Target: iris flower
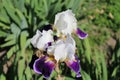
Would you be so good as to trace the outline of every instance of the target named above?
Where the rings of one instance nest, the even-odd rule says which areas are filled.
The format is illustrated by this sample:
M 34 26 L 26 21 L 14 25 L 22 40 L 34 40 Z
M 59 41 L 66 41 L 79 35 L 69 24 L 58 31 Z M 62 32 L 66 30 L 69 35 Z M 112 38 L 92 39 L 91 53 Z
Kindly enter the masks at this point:
M 38 58 L 33 58 L 32 62 L 31 60 L 32 67 L 35 72 L 39 74 L 43 74 L 45 78 L 49 78 L 50 76 L 50 75 L 55 68 L 57 63 L 58 64 L 60 62 L 65 62 L 67 66 L 71 69 L 76 73 L 77 77 L 78 77 L 82 76 L 80 74 L 80 67 L 78 58 L 75 55 L 76 45 L 74 40 L 70 35 L 66 35 L 68 36 L 64 39 L 60 39 L 55 42 L 54 41 L 50 47 L 49 45 L 46 51 L 48 52 L 46 54 L 48 55 L 43 54 L 43 56 L 38 56 Z M 31 42 L 33 45 L 33 46 L 37 45 L 32 43 L 35 42 L 36 42 L 36 39 L 40 38 L 39 37 L 37 32 L 37 34 L 32 38 Z M 37 46 L 38 45 L 41 45 L 41 42 L 40 44 L 38 40 Z M 36 31 L 38 32 L 38 30 Z M 43 41 L 45 41 L 44 39 Z M 48 41 L 47 39 L 46 41 Z M 35 41 L 34 40 L 35 38 Z
M 44 78 L 49 78 L 52 72 L 56 67 L 56 65 L 62 62 L 63 62 L 72 70 L 76 73 L 76 77 L 81 77 L 80 71 L 80 67 L 79 62 L 80 62 L 76 54 L 76 44 L 74 39 L 71 34 L 71 33 L 75 31 L 75 32 L 81 40 L 87 37 L 87 34 L 79 29 L 78 27 L 77 29 L 77 21 L 73 14 L 71 10 L 68 10 L 57 14 L 55 18 L 54 27 L 56 29 L 55 32 L 53 28 L 52 30 L 50 26 L 49 25 L 50 29 L 44 28 L 46 29 L 41 31 L 37 30 L 35 35 L 32 37 L 31 42 L 34 47 L 37 48 L 40 54 L 38 56 L 37 54 L 33 55 L 32 59 L 30 63 L 30 67 L 37 73 L 39 74 L 43 74 Z M 58 35 L 60 32 L 62 36 L 58 36 Z M 57 34 L 56 32 L 57 29 Z
M 52 42 L 53 42 L 53 35 L 52 37 L 53 31 L 51 30 L 45 31 L 44 29 L 41 33 L 38 29 L 35 36 L 33 36 L 33 38 L 31 40 L 32 45 L 36 48 L 43 50 L 45 50 L 49 43 Z
M 78 28 L 77 27 L 77 21 L 75 17 L 75 13 L 74 15 L 71 10 L 67 10 L 62 12 L 61 12 L 57 14 L 56 13 L 54 24 L 55 29 L 57 29 L 58 33 L 61 33 L 65 35 L 70 34 L 70 36 L 72 32 L 73 34 L 73 32 L 77 34 L 80 39 L 83 39 L 87 37 L 89 35 Z

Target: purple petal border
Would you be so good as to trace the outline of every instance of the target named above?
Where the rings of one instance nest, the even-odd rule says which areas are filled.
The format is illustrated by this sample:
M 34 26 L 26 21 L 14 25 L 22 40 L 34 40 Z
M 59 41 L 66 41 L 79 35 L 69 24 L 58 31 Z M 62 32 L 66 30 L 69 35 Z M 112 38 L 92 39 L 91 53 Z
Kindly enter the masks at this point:
M 78 28 L 77 27 L 76 33 L 80 39 L 83 39 L 87 37 L 88 35 L 88 34 L 84 32 Z
M 68 60 L 65 62 L 67 66 L 71 69 L 76 73 L 76 77 L 81 77 L 80 71 L 80 67 L 79 63 L 80 61 L 76 56 L 75 60 Z
M 47 60 L 50 58 L 46 56 L 45 56 L 43 57 L 42 57 L 36 60 L 33 66 L 34 71 L 39 74 L 43 74 L 45 78 L 49 78 L 51 74 L 55 67 L 55 63 L 51 60 Z

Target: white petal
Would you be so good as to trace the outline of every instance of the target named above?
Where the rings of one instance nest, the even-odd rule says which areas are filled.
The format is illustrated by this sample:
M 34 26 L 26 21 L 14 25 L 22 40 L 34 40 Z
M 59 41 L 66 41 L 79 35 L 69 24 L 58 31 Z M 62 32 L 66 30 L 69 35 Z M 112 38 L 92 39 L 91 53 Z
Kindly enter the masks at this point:
M 71 35 L 67 34 L 66 43 L 72 44 L 75 48 L 76 45 L 75 40 L 73 39 Z
M 65 44 L 61 44 L 61 45 L 56 46 L 54 53 L 54 56 L 57 61 L 60 61 L 58 60 L 63 61 L 66 59 L 67 53 L 65 48 Z
M 57 47 L 58 46 L 62 44 L 63 44 L 65 43 L 61 40 L 59 40 L 57 41 L 53 43 L 52 42 L 52 46 L 49 46 L 47 50 L 47 53 L 50 55 L 54 55 L 55 50 Z
M 64 61 L 65 59 L 69 59 L 74 60 L 75 56 L 74 58 L 75 53 L 75 49 L 73 45 L 71 44 L 59 44 L 61 45 L 57 45 L 55 48 L 54 52 L 54 56 L 57 61 Z
M 67 50 L 66 48 L 67 52 L 67 58 L 70 59 L 74 60 L 75 56 L 74 58 L 76 48 L 76 44 L 74 40 L 71 35 L 68 34 L 65 42 L 66 44 L 66 46 Z
M 38 44 L 39 39 L 42 35 L 40 31 L 38 29 L 36 33 L 32 38 L 31 41 L 32 45 L 36 48 L 37 46 L 37 42 Z
M 66 16 L 63 14 L 59 15 L 56 15 L 57 21 L 56 20 L 55 25 L 60 31 L 65 29 L 66 27 L 67 29 L 67 23 L 62 19 Z M 59 16 L 59 20 L 58 18 Z
M 76 30 L 77 26 L 77 21 L 74 14 L 73 14 L 71 10 L 68 10 L 64 11 L 60 13 L 59 13 L 55 16 L 55 20 L 54 24 L 57 29 L 57 31 L 59 31 L 66 35 L 67 35 L 68 32 L 70 34 L 74 31 L 72 30 Z
M 54 51 L 55 47 L 53 44 L 53 46 L 49 46 L 47 50 L 47 53 L 50 55 L 54 55 Z
M 60 39 L 56 42 L 56 45 L 54 51 L 54 56 L 57 61 L 60 61 L 58 60 L 63 61 L 66 59 L 69 59 L 74 60 L 75 56 L 74 58 L 75 52 L 75 50 L 76 48 L 74 39 L 72 38 L 73 37 L 68 34 L 66 40 L 67 41 L 64 41 Z
M 73 45 L 71 44 L 67 44 L 66 47 L 67 53 L 67 57 L 66 58 L 73 60 L 75 59 L 74 54 L 75 56 L 75 49 Z
M 37 48 L 40 49 L 44 49 L 46 44 L 49 42 L 53 42 L 53 37 L 51 33 L 52 33 L 51 30 L 47 31 L 44 31 L 43 29 L 42 36 L 39 40 L 37 44 Z
M 57 42 L 56 40 L 56 45 L 64 44 L 64 41 L 62 40 L 58 40 Z
M 45 43 L 43 38 L 41 37 L 38 42 L 37 44 L 37 48 L 40 49 L 44 50 Z

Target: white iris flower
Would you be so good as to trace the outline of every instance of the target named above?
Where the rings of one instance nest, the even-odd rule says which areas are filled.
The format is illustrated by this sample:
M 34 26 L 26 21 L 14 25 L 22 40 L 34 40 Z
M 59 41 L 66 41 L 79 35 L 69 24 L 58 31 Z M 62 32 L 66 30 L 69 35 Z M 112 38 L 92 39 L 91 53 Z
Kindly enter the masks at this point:
M 54 25 L 58 32 L 61 32 L 66 35 L 69 34 L 70 34 L 74 31 L 72 30 L 76 30 L 77 26 L 77 21 L 74 14 L 73 14 L 71 10 L 67 10 L 65 11 L 64 11 L 60 13 L 56 14 L 55 19 Z
M 36 48 L 43 50 L 44 50 L 46 45 L 50 42 L 53 42 L 53 35 L 52 37 L 53 31 L 52 30 L 48 30 L 48 31 L 43 30 L 42 33 L 41 33 L 38 29 L 36 33 L 31 40 L 32 45 Z
M 65 61 L 67 59 L 74 60 L 75 51 L 76 49 L 75 44 L 76 46 L 74 39 L 69 35 L 68 34 L 66 40 L 61 39 L 54 43 L 52 46 L 48 47 L 47 53 L 50 55 L 53 55 L 57 61 Z
M 74 15 L 71 10 L 67 10 L 62 12 L 61 12 L 57 14 L 56 13 L 54 24 L 54 26 L 57 31 L 57 35 L 61 35 L 59 34 L 61 33 L 65 35 L 70 34 L 70 36 L 72 32 L 73 34 L 73 32 L 77 34 L 80 39 L 83 39 L 87 37 L 89 35 L 78 28 L 77 27 L 77 21 L 75 17 L 75 13 Z
M 75 17 L 75 13 L 74 15 L 71 10 L 67 10 L 62 12 L 61 12 L 57 14 L 56 13 L 55 20 L 53 28 L 54 27 L 53 29 L 52 26 L 48 26 L 40 32 L 38 29 L 36 33 L 31 39 L 31 42 L 34 47 L 39 49 L 39 51 L 43 51 L 46 53 L 41 53 L 42 56 L 36 55 L 33 56 L 30 64 L 34 71 L 39 74 L 43 74 L 44 76 L 44 78 L 49 78 L 53 70 L 55 69 L 57 63 L 58 65 L 60 61 L 61 62 L 65 62 L 67 66 L 75 72 L 77 77 L 81 77 L 80 71 L 80 67 L 79 62 L 80 62 L 78 58 L 75 54 L 76 49 L 76 45 L 75 41 L 72 36 L 71 34 L 74 32 L 80 39 L 83 39 L 87 37 L 89 35 L 78 28 L 77 27 L 77 21 Z M 33 63 L 32 61 L 34 61 L 34 65 Z

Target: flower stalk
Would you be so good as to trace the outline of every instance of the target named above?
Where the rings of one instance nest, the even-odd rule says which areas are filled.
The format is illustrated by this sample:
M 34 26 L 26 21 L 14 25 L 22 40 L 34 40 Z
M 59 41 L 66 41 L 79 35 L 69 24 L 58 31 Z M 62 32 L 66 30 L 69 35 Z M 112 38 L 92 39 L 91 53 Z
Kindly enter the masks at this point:
M 55 69 L 57 73 L 57 75 L 56 80 L 62 80 L 62 78 L 60 72 L 59 63 L 57 63 Z

